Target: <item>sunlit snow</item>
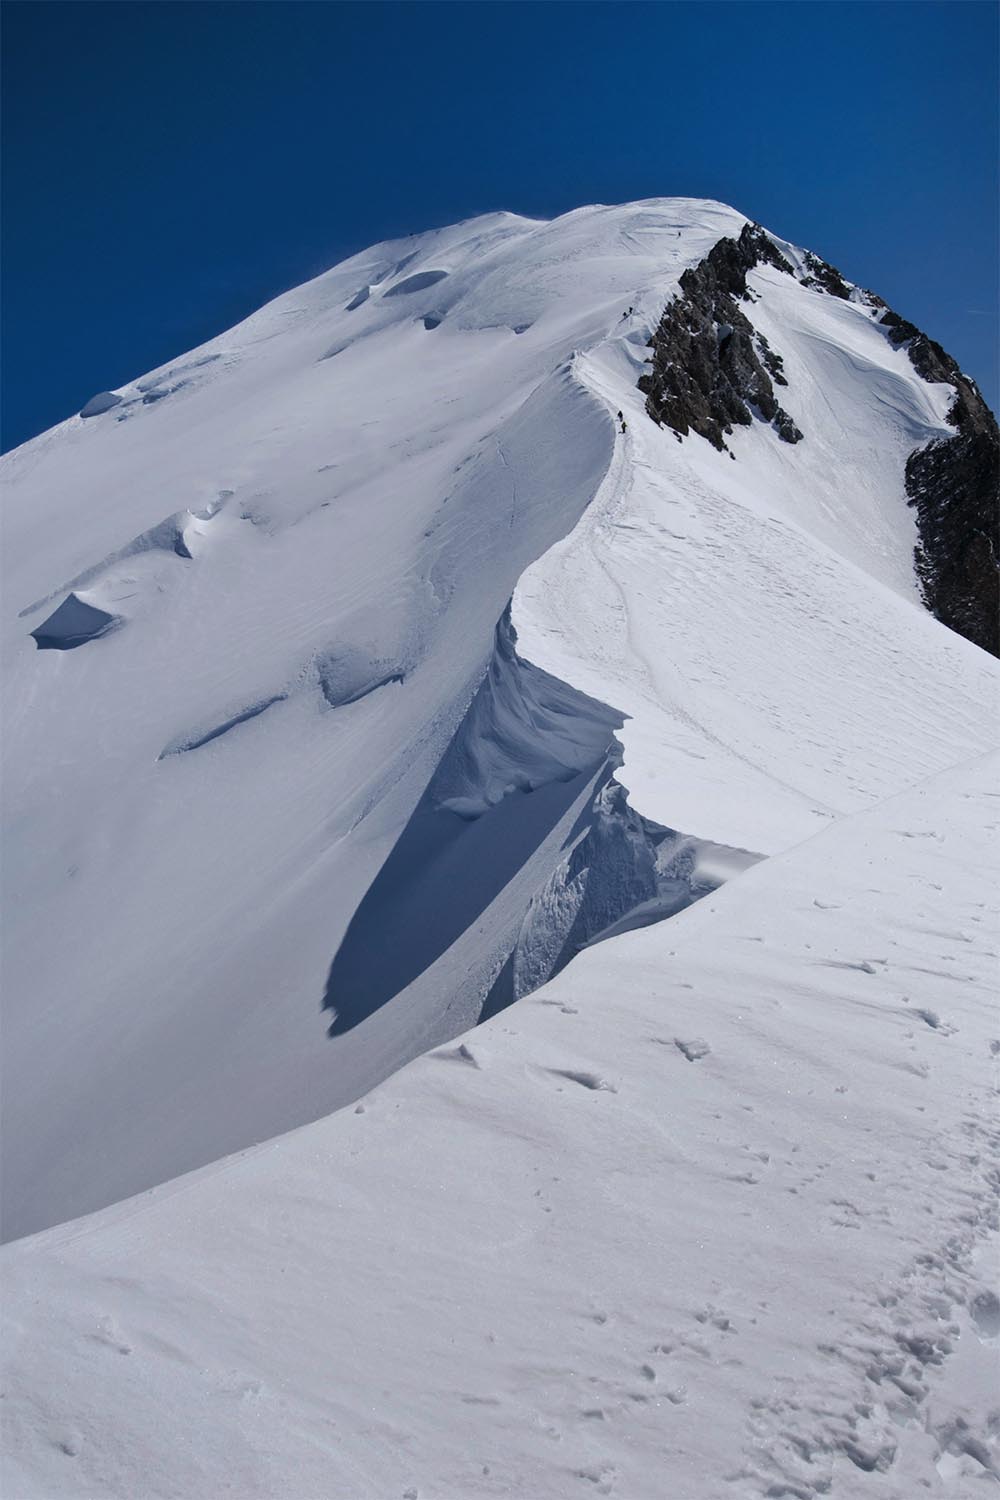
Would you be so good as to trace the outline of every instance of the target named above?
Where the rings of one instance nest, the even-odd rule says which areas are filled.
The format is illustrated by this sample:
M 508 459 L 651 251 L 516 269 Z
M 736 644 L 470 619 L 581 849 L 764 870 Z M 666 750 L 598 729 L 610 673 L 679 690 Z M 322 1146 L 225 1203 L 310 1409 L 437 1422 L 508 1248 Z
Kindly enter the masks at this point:
M 838 300 L 768 265 L 750 272 L 751 319 L 785 361 L 784 404 L 804 438 L 792 447 L 761 420 L 727 438 L 732 453 L 654 425 L 638 389 L 651 333 L 682 272 L 747 221 L 716 202 L 665 198 L 537 222 L 502 213 L 371 249 L 270 304 L 231 332 L 109 396 L 5 458 L 4 1225 L 4 1268 L 10 1371 L 6 1490 L 11 1496 L 461 1500 L 601 1494 L 640 1500 L 977 1493 L 998 1474 L 992 1386 L 1000 1316 L 990 1282 L 994 934 L 988 925 L 996 798 L 996 663 L 923 610 L 913 574 L 914 523 L 902 482 L 907 454 L 945 430 L 951 388 L 924 383 L 860 298 Z

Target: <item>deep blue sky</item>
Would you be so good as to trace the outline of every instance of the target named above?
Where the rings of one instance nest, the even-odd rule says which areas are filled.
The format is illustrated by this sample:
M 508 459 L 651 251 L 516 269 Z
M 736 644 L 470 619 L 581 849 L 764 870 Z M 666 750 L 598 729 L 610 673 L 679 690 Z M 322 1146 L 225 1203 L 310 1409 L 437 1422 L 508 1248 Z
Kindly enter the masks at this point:
M 95 391 L 121 384 L 230 325 L 262 302 L 372 242 L 500 207 L 549 217 L 581 204 L 678 194 L 719 198 L 824 256 L 937 338 L 980 383 L 995 409 L 997 394 L 997 10 L 989 0 L 744 3 L 365 3 L 49 3 L 15 0 L 4 7 L 4 447 L 18 442 L 76 410 Z

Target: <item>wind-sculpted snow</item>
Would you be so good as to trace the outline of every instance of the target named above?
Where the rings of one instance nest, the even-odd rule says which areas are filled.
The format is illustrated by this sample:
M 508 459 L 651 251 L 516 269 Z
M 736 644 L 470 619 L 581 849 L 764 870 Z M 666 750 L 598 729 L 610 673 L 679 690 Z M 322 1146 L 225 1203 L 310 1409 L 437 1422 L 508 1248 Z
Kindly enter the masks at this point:
M 39 649 L 70 650 L 100 638 L 119 625 L 121 619 L 72 591 L 62 602 L 31 634 Z
M 612 779 L 622 757 L 616 734 L 623 716 L 519 658 L 507 611 L 497 626 L 494 652 L 476 695 L 401 835 L 357 910 L 330 968 L 324 1000 L 333 1037 L 349 1032 L 391 1001 L 433 1003 L 452 1026 L 492 1014 L 543 984 L 585 946 L 606 933 L 670 916 L 720 884 L 699 861 L 699 842 L 646 824 L 628 805 L 625 790 Z M 454 944 L 476 945 L 477 979 L 455 958 Z M 739 851 L 740 869 L 755 860 Z
M 746 272 L 758 353 L 804 439 L 791 446 L 762 421 L 734 427 L 726 453 L 648 422 L 638 388 L 653 331 L 684 276 L 748 221 L 720 204 L 668 199 L 580 210 L 547 224 L 501 213 L 370 249 L 270 304 L 230 332 L 113 393 L 122 400 L 91 417 L 74 417 L 5 458 L 4 944 L 4 1232 L 11 1237 L 95 1208 L 350 1103 L 401 1065 L 529 989 L 602 935 L 664 915 L 709 887 L 682 850 L 740 869 L 989 745 L 994 664 L 923 611 L 911 569 L 916 533 L 902 478 L 910 451 L 947 434 L 951 387 L 925 381 L 862 305 L 806 284 L 805 253 L 774 241 L 795 275 L 768 261 Z M 63 632 L 74 649 L 39 649 L 38 631 L 76 591 L 115 628 Z M 495 632 L 513 592 L 520 664 L 497 658 Z
M 102 582 L 117 564 L 146 552 L 155 551 L 169 552 L 184 560 L 191 560 L 194 554 L 191 549 L 204 529 L 202 523 L 210 521 L 223 502 L 221 498 L 196 514 L 189 511 L 180 511 L 160 522 L 98 562 L 91 565 L 49 594 L 20 610 L 19 618 L 29 616 L 42 608 L 65 590 L 74 590 Z
M 996 1490 L 997 1211 L 1000 1135 L 995 1117 L 997 758 L 959 764 L 763 863 L 671 921 L 590 948 L 547 987 L 453 1044 L 414 1061 L 349 1110 L 3 1252 L 7 1394 L 4 1409 L 7 1492 L 21 1500 L 182 1494 L 187 1500 L 392 1497 L 677 1500 L 820 1500 L 961 1500 Z
M 243 724 L 257 717 L 273 706 L 284 701 L 286 694 L 276 694 L 240 708 L 229 717 L 207 729 L 196 731 L 179 736 L 169 743 L 160 753 L 159 759 L 172 755 L 183 753 L 198 749 L 212 742 Z
M 404 992 L 429 991 L 442 1011 L 461 1015 L 467 1025 L 476 1019 L 497 973 L 516 945 L 518 928 L 544 869 L 567 843 L 580 839 L 590 820 L 590 805 L 618 759 L 614 735 L 622 716 L 519 660 L 506 616 L 497 627 L 496 645 L 485 678 L 403 832 L 355 914 L 330 969 L 324 1005 L 332 1013 L 331 1034 L 343 1034 Z M 448 956 L 457 939 L 476 931 L 479 963 L 488 966 L 478 990 Z M 621 890 L 622 911 L 629 905 L 628 891 Z
M 386 289 L 384 293 L 386 297 L 413 293 L 427 288 L 436 284 L 444 279 L 449 273 L 445 270 L 427 270 L 412 275 Z
M 406 668 L 385 658 L 370 655 L 366 650 L 336 648 L 317 657 L 316 668 L 320 687 L 328 706 L 336 708 L 355 702 L 382 687 L 405 681 Z
M 118 394 L 111 392 L 102 392 L 89 399 L 79 413 L 80 417 L 85 419 L 100 415 L 120 404 L 122 399 Z

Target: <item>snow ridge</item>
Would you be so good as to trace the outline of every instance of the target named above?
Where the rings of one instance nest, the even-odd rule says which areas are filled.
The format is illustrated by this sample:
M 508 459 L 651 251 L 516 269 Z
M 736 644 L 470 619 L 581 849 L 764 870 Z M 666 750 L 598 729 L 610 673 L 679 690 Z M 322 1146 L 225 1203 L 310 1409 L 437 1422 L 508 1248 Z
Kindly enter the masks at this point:
M 547 987 L 464 1038 L 402 1069 L 356 1107 L 90 1217 L 7 1247 L 4 1274 L 10 1392 L 4 1404 L 8 1489 L 27 1500 L 99 1494 L 123 1500 L 150 1490 L 205 1500 L 234 1486 L 241 1495 L 493 1497 L 506 1491 L 552 1500 L 598 1493 L 630 1500 L 715 1496 L 964 1497 L 994 1484 L 998 1139 L 994 1116 L 996 923 L 988 898 L 996 877 L 996 756 L 954 766 L 766 861 L 671 921 L 590 949 Z
M 637 388 L 654 328 L 684 276 L 748 221 L 715 202 L 662 199 L 581 210 L 548 224 L 499 214 L 371 249 L 262 309 L 238 328 L 119 391 L 120 402 L 67 422 L 6 458 L 5 649 L 11 704 L 5 727 L 6 840 L 5 1233 L 12 1237 L 93 1209 L 354 1101 L 395 1069 L 546 976 L 596 936 L 661 912 L 712 881 L 671 863 L 672 830 L 696 836 L 697 860 L 774 853 L 991 743 L 992 663 L 921 610 L 911 562 L 916 533 L 902 478 L 912 448 L 947 434 L 951 386 L 925 382 L 860 304 L 820 291 L 765 260 L 745 272 L 761 348 L 781 353 L 786 407 L 804 439 L 791 446 L 764 422 L 736 428 L 725 452 L 650 424 Z M 63 649 L 40 649 L 33 616 L 73 596 L 102 619 L 64 622 Z M 495 633 L 512 595 L 517 662 Z M 394 954 L 385 912 L 400 913 L 409 940 Z M 440 895 L 447 866 L 461 898 L 450 916 Z M 806 253 L 773 241 L 794 268 Z
M 717 203 L 671 198 L 582 209 L 547 224 L 500 213 L 373 248 L 277 300 L 219 339 L 111 394 L 4 460 L 5 851 L 4 1274 L 8 1373 L 5 1488 L 19 1497 L 290 1496 L 659 1500 L 972 1493 L 999 1473 L 992 1383 L 1000 1321 L 989 1270 L 997 1236 L 994 983 L 997 943 L 986 896 L 995 857 L 997 662 L 923 609 L 912 565 L 919 534 L 904 482 L 909 455 L 953 439 L 951 379 L 928 379 L 879 322 L 879 306 L 818 260 Z M 706 380 L 681 380 L 655 333 L 710 259 L 724 283 L 737 248 L 734 314 L 714 296 L 688 329 Z M 686 433 L 648 420 L 650 366 L 690 411 Z
M 519 658 L 509 607 L 497 625 L 493 653 L 477 693 L 405 828 L 355 913 L 330 969 L 323 1008 L 331 1013 L 330 1035 L 339 1037 L 403 994 L 436 996 L 437 1028 L 445 1036 L 499 1010 L 544 984 L 590 941 L 672 915 L 757 859 L 743 851 L 715 849 L 704 859 L 701 841 L 646 822 L 628 806 L 627 791 L 613 779 L 623 757 L 617 734 L 624 716 Z M 475 945 L 473 974 L 454 964 L 453 945 Z

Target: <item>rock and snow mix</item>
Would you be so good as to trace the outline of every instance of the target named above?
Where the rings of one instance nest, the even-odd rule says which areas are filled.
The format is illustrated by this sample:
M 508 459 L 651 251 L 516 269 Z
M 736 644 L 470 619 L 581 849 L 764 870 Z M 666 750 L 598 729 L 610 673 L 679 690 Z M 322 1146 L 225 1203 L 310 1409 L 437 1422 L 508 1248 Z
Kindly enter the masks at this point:
M 999 1416 L 991 1407 L 1000 1311 L 990 1281 L 998 1134 L 989 1114 L 995 936 L 989 929 L 996 663 L 921 607 L 903 473 L 912 449 L 947 434 L 952 387 L 923 380 L 864 297 L 843 297 L 765 260 L 746 273 L 753 337 L 802 441 L 787 443 L 759 407 L 717 447 L 650 422 L 640 389 L 652 335 L 682 276 L 747 220 L 717 203 L 662 199 L 540 223 L 499 214 L 363 253 L 5 459 L 5 1232 L 4 1273 L 9 1359 L 6 1495 L 20 1496 L 541 1497 L 964 1495 L 996 1483 Z M 772 242 L 798 274 L 806 254 Z

